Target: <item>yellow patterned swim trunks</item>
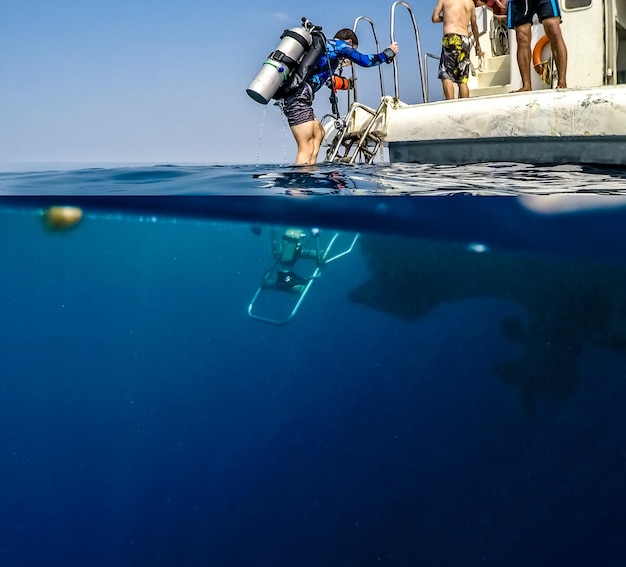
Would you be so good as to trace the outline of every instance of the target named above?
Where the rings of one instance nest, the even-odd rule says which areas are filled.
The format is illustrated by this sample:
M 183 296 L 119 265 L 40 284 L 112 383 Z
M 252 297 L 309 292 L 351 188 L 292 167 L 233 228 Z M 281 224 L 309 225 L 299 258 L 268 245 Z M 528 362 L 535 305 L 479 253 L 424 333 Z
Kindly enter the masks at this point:
M 471 46 L 470 37 L 456 34 L 445 34 L 442 39 L 442 48 L 440 60 L 438 79 L 448 79 L 456 83 L 467 84 L 470 66 L 470 52 Z

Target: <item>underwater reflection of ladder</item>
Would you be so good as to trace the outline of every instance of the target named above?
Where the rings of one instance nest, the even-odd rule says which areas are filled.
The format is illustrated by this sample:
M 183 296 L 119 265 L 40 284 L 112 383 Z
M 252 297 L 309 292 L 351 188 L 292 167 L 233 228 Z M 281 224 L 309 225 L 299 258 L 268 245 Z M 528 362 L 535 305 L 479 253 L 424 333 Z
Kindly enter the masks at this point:
M 344 256 L 352 251 L 359 237 L 359 233 L 350 236 L 345 246 L 341 246 L 342 234 L 335 232 L 328 238 L 318 229 L 305 230 L 298 228 L 288 228 L 279 234 L 274 228 L 272 235 L 272 249 L 273 263 L 262 278 L 261 282 L 248 307 L 248 315 L 255 320 L 275 325 L 284 325 L 293 319 L 316 279 L 320 277 L 323 269 L 326 265 Z M 301 271 L 307 263 L 310 264 L 307 271 L 308 275 L 296 272 L 296 266 Z

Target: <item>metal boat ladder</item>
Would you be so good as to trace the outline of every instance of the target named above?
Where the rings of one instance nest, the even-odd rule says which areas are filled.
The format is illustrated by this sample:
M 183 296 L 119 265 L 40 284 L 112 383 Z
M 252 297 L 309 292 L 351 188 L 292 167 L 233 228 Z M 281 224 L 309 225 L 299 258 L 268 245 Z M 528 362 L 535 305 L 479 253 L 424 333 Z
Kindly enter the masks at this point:
M 348 100 L 348 110 L 345 117 L 331 117 L 334 121 L 334 128 L 325 127 L 328 140 L 334 134 L 326 154 L 326 161 L 351 164 L 357 162 L 371 164 L 380 151 L 381 157 L 386 134 L 385 111 L 391 100 L 400 101 L 397 59 L 393 59 L 394 97 L 386 96 L 382 68 L 378 68 L 381 93 L 381 102 L 376 110 L 359 103 L 355 80 L 353 90 L 354 102 L 350 103 L 350 92 Z M 412 24 L 417 54 L 417 61 L 423 102 L 428 102 L 428 93 L 426 68 L 426 59 L 422 54 L 419 30 L 411 6 L 403 0 L 396 0 L 391 6 L 391 42 L 395 42 L 395 12 L 398 7 L 405 8 Z M 374 23 L 369 17 L 358 16 L 353 25 L 353 29 L 356 33 L 358 24 L 363 21 L 370 25 L 378 53 L 381 49 Z M 356 79 L 355 66 L 351 64 L 352 78 Z
M 380 118 L 384 118 L 384 111 L 386 107 L 386 100 L 382 99 L 378 109 L 374 110 L 357 102 L 352 105 L 347 116 L 342 120 L 336 120 L 337 134 L 328 149 L 326 155 L 326 161 L 349 164 L 360 163 L 372 164 L 377 154 L 382 148 L 385 135 L 384 130 L 378 129 L 377 125 L 383 124 Z M 360 129 L 356 130 L 347 127 L 355 121 L 357 114 L 365 114 L 366 118 Z
M 328 238 L 318 229 L 304 230 L 300 228 L 286 228 L 279 237 L 276 229 L 272 229 L 272 250 L 273 262 L 262 278 L 259 286 L 248 306 L 248 315 L 254 320 L 278 326 L 283 325 L 291 321 L 299 310 L 314 283 L 321 275 L 323 269 L 330 263 L 350 253 L 358 240 L 360 234 L 344 235 L 335 232 Z M 302 273 L 308 261 L 308 270 L 303 275 Z M 343 237 L 347 237 L 347 243 Z

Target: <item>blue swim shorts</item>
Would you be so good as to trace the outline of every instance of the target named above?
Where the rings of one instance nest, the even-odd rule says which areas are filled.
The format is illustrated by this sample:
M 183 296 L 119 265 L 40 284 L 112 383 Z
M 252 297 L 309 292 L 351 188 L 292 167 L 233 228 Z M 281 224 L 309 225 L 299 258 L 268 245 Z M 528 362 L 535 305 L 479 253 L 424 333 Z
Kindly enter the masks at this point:
M 519 26 L 531 23 L 534 15 L 537 14 L 539 21 L 542 22 L 546 19 L 554 17 L 561 17 L 561 10 L 559 4 L 559 0 L 509 0 L 508 9 L 507 24 L 508 28 L 513 29 Z

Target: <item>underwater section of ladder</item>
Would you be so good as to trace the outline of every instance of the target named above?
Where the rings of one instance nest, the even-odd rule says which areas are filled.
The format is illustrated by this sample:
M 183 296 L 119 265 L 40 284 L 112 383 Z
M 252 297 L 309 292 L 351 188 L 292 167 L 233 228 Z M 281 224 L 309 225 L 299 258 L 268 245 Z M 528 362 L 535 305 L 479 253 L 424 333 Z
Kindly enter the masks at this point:
M 261 322 L 279 326 L 289 323 L 296 315 L 314 283 L 322 274 L 325 267 L 330 263 L 352 252 L 359 237 L 358 233 L 348 236 L 347 242 L 340 244 L 341 234 L 336 231 L 328 236 L 318 229 L 305 229 L 289 227 L 281 231 L 272 228 L 272 264 L 265 273 L 258 288 L 248 306 L 248 315 L 253 319 Z

